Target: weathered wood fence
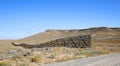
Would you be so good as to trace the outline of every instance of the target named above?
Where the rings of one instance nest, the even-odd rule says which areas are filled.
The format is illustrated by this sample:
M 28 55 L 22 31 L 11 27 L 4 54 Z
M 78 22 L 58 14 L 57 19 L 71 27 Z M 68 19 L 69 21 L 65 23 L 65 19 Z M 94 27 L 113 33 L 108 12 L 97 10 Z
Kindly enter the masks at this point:
M 25 48 L 30 48 L 28 49 L 33 48 L 38 48 L 51 47 L 65 47 L 78 48 L 84 48 L 91 47 L 91 36 L 89 35 L 84 35 L 80 36 L 77 36 L 65 38 L 58 39 L 50 41 L 45 43 L 32 45 L 24 43 L 19 44 L 11 43 L 15 46 L 21 46 Z

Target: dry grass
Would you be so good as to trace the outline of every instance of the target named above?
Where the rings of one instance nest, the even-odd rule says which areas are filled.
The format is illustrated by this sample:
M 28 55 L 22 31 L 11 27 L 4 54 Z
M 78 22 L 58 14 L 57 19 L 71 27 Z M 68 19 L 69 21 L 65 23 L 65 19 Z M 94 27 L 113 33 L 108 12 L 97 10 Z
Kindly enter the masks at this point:
M 11 66 L 11 64 L 7 62 L 0 62 L 0 66 Z
M 40 62 L 42 59 L 40 55 L 36 55 L 31 57 L 31 62 Z

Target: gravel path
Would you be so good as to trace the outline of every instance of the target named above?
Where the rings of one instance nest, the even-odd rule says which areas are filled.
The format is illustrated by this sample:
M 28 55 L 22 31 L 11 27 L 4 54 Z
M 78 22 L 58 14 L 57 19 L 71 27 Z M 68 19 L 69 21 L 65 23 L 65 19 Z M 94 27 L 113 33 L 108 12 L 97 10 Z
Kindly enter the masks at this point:
M 116 53 L 112 54 L 104 55 L 99 56 L 86 58 L 74 60 L 64 62 L 60 62 L 56 63 L 43 65 L 44 66 L 120 66 L 120 53 Z

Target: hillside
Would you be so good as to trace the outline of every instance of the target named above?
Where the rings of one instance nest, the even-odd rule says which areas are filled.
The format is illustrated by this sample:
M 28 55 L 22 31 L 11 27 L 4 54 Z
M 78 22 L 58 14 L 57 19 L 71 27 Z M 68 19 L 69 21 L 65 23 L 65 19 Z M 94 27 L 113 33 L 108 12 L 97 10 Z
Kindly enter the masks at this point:
M 3 49 L 1 50 L 7 49 L 11 49 L 16 48 L 10 43 L 15 41 L 13 40 L 0 40 L 0 50 Z
M 115 28 L 101 27 L 98 27 L 94 28 L 81 29 L 71 30 L 55 30 L 51 29 L 47 30 L 44 32 L 40 33 L 30 36 L 20 39 L 16 40 L 0 40 L 0 44 L 1 48 L 0 49 L 9 48 L 16 48 L 10 43 L 14 42 L 19 44 L 20 43 L 25 43 L 34 44 L 38 44 L 53 40 L 60 38 L 70 37 L 74 36 L 83 35 L 91 35 L 92 39 L 92 42 L 90 43 L 95 44 L 120 44 L 120 28 Z
M 104 43 L 104 40 L 107 41 L 108 44 L 110 42 L 107 40 L 113 41 L 113 43 L 120 43 L 119 39 L 120 41 L 120 28 L 115 28 L 101 27 L 97 27 L 95 28 L 82 29 L 74 30 L 50 30 L 50 29 L 45 31 L 45 32 L 40 33 L 27 37 L 17 40 L 16 43 L 24 43 L 35 44 L 42 43 L 52 40 L 60 38 L 68 37 L 80 35 L 91 35 L 92 37 L 92 43 L 97 43 L 95 42 L 99 43 L 99 41 L 103 41 Z

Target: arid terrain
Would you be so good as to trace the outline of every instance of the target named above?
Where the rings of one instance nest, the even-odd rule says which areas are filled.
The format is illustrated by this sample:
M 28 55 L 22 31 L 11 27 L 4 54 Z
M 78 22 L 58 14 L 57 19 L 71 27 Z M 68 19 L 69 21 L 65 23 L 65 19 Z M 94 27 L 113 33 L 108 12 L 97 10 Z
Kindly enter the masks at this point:
M 120 28 L 115 28 L 101 27 L 97 27 L 95 28 L 82 29 L 68 30 L 57 30 L 51 29 L 44 31 L 46 32 L 39 33 L 34 35 L 19 39 L 15 40 L 0 40 L 0 66 L 6 64 L 9 66 L 41 66 L 43 64 L 48 64 L 57 62 L 61 62 L 75 59 L 80 59 L 89 57 L 94 56 L 99 56 L 99 55 L 115 53 L 120 52 Z M 50 47 L 41 48 L 37 48 L 27 49 L 17 46 L 13 46 L 11 43 L 13 42 L 17 44 L 24 43 L 26 43 L 32 45 L 44 43 L 50 41 L 57 39 L 70 37 L 77 36 L 79 35 L 90 35 L 91 37 L 91 48 L 77 48 L 59 47 L 54 47 L 50 48 Z M 114 59 L 115 55 L 111 55 L 106 58 L 108 58 L 113 56 Z M 103 61 L 98 59 L 97 59 L 97 61 Z M 93 66 L 98 66 L 96 65 L 90 65 Z M 82 60 L 79 61 L 82 63 Z M 102 65 L 97 65 L 100 66 L 104 66 Z M 92 61 L 88 61 L 88 63 L 90 62 Z M 63 66 L 67 66 L 69 65 L 65 65 Z M 119 55 L 119 54 L 120 53 L 116 54 Z M 76 63 L 75 66 L 77 66 Z M 116 62 L 117 63 L 118 59 Z M 107 63 L 110 61 L 106 62 Z M 72 66 L 75 64 L 71 65 Z M 49 65 L 52 66 L 54 65 Z M 115 65 L 118 66 L 120 65 Z M 76 60 L 75 62 L 77 62 Z M 64 62 L 66 63 L 68 62 Z M 94 63 L 94 60 L 93 61 Z
M 7 48 L 6 44 L 7 46 L 8 44 L 10 49 L 12 47 L 11 42 L 20 43 L 25 43 L 34 44 L 38 44 L 46 42 L 60 38 L 75 36 L 82 35 L 91 35 L 92 39 L 92 42 L 90 43 L 95 44 L 118 44 L 120 43 L 119 39 L 120 41 L 120 28 L 115 28 L 101 27 L 97 27 L 95 28 L 81 29 L 67 30 L 59 30 L 49 29 L 44 32 L 39 33 L 34 35 L 19 39 L 15 40 L 0 40 L 0 45 L 3 45 L 4 46 L 4 44 Z M 4 47 L 2 47 L 2 48 L 3 49 Z
M 47 64 L 43 66 L 120 66 L 120 53 L 116 53 L 114 54 L 104 55 L 92 57 L 80 59 L 74 60 L 63 62 L 51 64 Z

